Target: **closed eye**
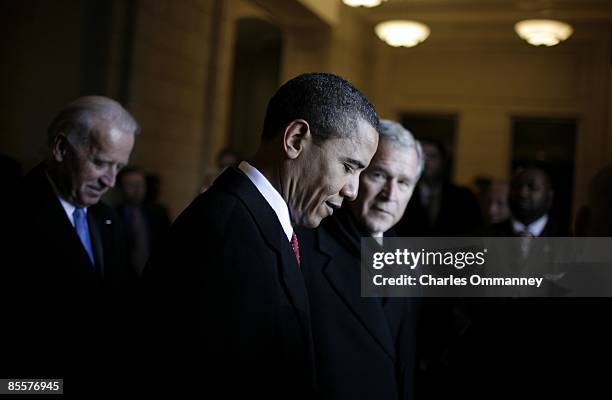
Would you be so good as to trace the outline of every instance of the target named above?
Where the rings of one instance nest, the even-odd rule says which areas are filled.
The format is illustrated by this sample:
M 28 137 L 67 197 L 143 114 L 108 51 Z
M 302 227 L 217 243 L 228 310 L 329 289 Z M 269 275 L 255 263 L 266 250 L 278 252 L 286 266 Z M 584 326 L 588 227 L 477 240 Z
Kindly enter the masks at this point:
M 96 158 L 94 158 L 93 161 L 94 165 L 99 166 L 97 167 L 102 167 L 109 164 L 109 163 L 110 162 L 106 161 Z
M 357 170 L 361 170 L 365 169 L 366 166 L 362 163 L 359 161 L 348 157 L 342 159 L 343 162 L 348 173 L 348 168 L 352 171 Z

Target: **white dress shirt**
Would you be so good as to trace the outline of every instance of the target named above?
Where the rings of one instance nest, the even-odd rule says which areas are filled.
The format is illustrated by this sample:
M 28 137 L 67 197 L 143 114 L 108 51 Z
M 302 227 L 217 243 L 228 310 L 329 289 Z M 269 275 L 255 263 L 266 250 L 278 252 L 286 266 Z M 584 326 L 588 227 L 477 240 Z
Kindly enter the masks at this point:
M 539 237 L 544 229 L 548 221 L 548 215 L 546 214 L 528 225 L 525 225 L 514 218 L 512 218 L 512 226 L 515 233 L 519 234 L 523 232 L 527 232 L 534 237 Z
M 69 220 L 73 227 L 75 227 L 75 224 L 73 214 L 76 207 L 72 204 L 65 200 L 61 197 L 57 188 L 52 179 L 47 175 L 47 177 L 53 189 L 63 208 Z M 87 216 L 87 208 L 84 208 L 85 213 Z

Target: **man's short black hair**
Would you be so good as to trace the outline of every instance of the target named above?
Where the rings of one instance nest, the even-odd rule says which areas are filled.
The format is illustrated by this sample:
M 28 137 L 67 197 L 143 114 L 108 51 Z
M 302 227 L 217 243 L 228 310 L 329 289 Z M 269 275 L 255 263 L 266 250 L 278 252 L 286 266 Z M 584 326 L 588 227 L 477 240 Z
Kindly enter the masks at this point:
M 547 187 L 547 189 L 554 190 L 551 175 L 545 165 L 540 163 L 526 163 L 520 165 L 516 167 L 512 175 L 511 184 L 516 182 L 519 176 L 529 171 L 532 172 L 534 171 L 542 176 Z
M 379 118 L 373 106 L 365 96 L 348 81 L 336 75 L 328 73 L 305 73 L 290 80 L 280 87 L 269 102 L 264 122 L 262 137 L 262 142 L 266 143 L 273 139 L 292 121 L 303 118 L 309 125 L 315 141 L 322 141 L 330 138 L 350 136 L 352 132 L 356 131 L 359 119 L 369 123 L 374 129 L 378 130 Z

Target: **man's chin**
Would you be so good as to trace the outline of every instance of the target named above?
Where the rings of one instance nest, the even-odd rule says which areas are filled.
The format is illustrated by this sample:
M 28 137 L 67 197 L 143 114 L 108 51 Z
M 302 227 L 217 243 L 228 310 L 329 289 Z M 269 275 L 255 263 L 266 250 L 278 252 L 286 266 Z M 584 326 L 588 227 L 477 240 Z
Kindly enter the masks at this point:
M 91 196 L 84 196 L 83 198 L 79 199 L 78 198 L 78 202 L 77 206 L 82 207 L 88 207 L 92 206 L 96 204 L 100 201 L 102 196 L 93 196 L 89 195 Z
M 386 214 L 384 215 L 377 215 L 377 218 L 368 220 L 365 225 L 370 228 L 372 232 L 383 232 L 388 230 L 394 225 L 393 218 Z
M 314 216 L 306 217 L 302 218 L 301 223 L 299 223 L 299 225 L 306 228 L 311 229 L 317 228 L 321 223 L 324 218 L 320 216 L 316 215 Z

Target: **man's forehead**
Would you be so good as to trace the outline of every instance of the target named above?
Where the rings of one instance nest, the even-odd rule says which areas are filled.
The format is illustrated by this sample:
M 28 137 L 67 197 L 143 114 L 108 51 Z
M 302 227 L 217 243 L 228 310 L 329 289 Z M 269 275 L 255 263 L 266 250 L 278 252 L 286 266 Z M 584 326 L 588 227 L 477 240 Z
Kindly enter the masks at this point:
M 381 140 L 378 145 L 378 147 L 373 160 L 395 160 L 399 162 L 410 162 L 417 159 L 417 154 L 415 146 L 408 146 L 395 141 Z
M 532 184 L 534 183 L 548 185 L 548 178 L 544 172 L 536 169 L 527 170 L 519 173 L 515 181 L 518 184 Z
M 418 168 L 418 162 L 416 150 L 414 147 L 410 147 L 382 141 L 379 145 L 379 147 L 371 163 L 371 168 L 380 168 L 395 172 L 408 176 L 416 175 Z
M 373 148 L 376 149 L 377 139 L 377 134 L 375 130 L 372 130 L 373 134 L 358 133 L 354 133 L 349 136 L 345 136 L 337 138 L 327 139 L 336 145 L 346 156 L 350 156 L 353 158 L 358 158 L 358 153 L 361 152 L 369 151 Z
M 94 125 L 90 134 L 91 138 L 101 143 L 117 143 L 125 140 L 129 136 L 133 136 L 132 134 L 121 129 L 115 125 L 104 121 L 100 121 Z
M 356 129 L 349 132 L 342 137 L 358 145 L 369 144 L 378 141 L 378 133 L 374 127 L 366 121 L 361 121 L 356 125 Z

